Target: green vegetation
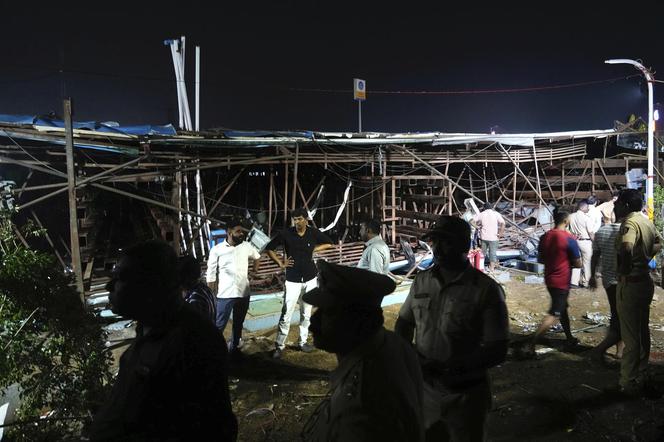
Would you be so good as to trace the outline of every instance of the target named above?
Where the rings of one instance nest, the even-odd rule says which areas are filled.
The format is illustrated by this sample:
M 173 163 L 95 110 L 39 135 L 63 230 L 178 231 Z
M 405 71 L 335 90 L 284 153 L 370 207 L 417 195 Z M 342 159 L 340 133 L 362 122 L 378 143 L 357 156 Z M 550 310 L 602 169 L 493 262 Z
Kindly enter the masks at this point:
M 92 414 L 104 397 L 104 391 L 110 380 L 110 355 L 104 345 L 104 334 L 96 318 L 82 307 L 79 295 L 71 284 L 71 276 L 64 273 L 62 268 L 50 254 L 32 250 L 21 243 L 14 232 L 11 212 L 0 210 L 0 389 L 4 390 L 13 385 L 19 385 L 20 402 L 14 424 L 5 428 L 8 440 L 60 440 L 77 437 L 84 425 L 90 421 Z M 29 224 L 20 230 L 24 237 L 29 238 L 44 233 Z

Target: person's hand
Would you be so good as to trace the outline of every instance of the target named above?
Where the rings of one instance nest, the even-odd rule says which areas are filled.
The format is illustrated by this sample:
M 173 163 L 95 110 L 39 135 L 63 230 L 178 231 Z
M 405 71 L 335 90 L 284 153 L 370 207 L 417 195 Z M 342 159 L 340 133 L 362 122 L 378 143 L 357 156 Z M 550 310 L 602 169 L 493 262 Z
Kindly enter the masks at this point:
M 290 257 L 286 256 L 286 257 L 285 261 L 282 262 L 281 267 L 283 269 L 289 268 L 294 266 L 294 260 Z
M 591 276 L 589 279 L 588 284 L 590 290 L 593 291 L 597 289 L 597 281 L 595 276 Z

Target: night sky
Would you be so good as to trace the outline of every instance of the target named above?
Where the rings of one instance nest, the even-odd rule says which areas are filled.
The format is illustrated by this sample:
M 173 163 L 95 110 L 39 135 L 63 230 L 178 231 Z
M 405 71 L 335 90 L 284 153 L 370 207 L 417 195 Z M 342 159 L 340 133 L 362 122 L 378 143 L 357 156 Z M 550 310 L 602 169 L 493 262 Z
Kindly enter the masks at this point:
M 499 132 L 532 132 L 612 128 L 614 120 L 625 120 L 629 114 L 647 115 L 646 88 L 641 76 L 584 86 L 526 92 L 470 94 L 372 95 L 372 91 L 469 91 L 545 87 L 627 77 L 639 72 L 627 65 L 604 65 L 605 58 L 639 58 L 663 80 L 664 74 L 664 11 L 648 2 L 566 6 L 559 2 L 533 2 L 533 6 L 483 6 L 478 2 L 471 8 L 366 5 L 331 2 L 239 2 L 243 6 L 182 2 L 179 6 L 160 3 L 149 5 L 96 2 L 84 6 L 40 5 L 28 2 L 2 2 L 3 61 L 0 68 L 0 114 L 44 114 L 54 110 L 60 116 L 63 96 L 73 97 L 76 120 L 118 121 L 122 124 L 177 124 L 177 104 L 170 50 L 162 40 L 183 35 L 187 37 L 187 85 L 193 113 L 194 45 L 202 46 L 202 128 L 348 131 L 357 129 L 357 105 L 352 99 L 352 77 L 366 79 L 369 99 L 363 104 L 363 129 L 370 131 L 398 132 L 407 131 L 486 132 L 496 125 Z M 664 83 L 655 83 L 655 101 L 664 103 Z

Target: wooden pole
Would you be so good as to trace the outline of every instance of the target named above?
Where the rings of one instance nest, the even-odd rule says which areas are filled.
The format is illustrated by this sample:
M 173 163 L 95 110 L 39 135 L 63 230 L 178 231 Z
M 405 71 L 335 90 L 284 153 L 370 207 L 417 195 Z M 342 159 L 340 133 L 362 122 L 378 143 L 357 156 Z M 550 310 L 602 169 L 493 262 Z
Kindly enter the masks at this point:
M 288 191 L 289 171 L 288 164 L 286 161 L 284 164 L 285 171 L 284 180 L 284 211 L 283 216 L 284 228 L 288 228 Z
M 244 167 L 237 173 L 225 188 L 221 195 L 215 202 L 208 213 L 213 214 L 215 210 L 222 201 L 223 199 L 230 190 L 237 180 L 239 178 L 246 168 L 247 167 Z
M 565 204 L 565 169 L 564 164 L 565 163 L 561 164 L 561 188 L 562 204 Z
M 65 134 L 66 159 L 67 167 L 68 191 L 70 237 L 72 265 L 75 276 L 77 289 L 82 303 L 85 308 L 85 295 L 83 283 L 82 265 L 79 244 L 77 212 L 75 164 L 74 165 L 73 145 L 72 108 L 72 104 L 70 99 L 64 99 Z
M 44 227 L 34 210 L 31 210 L 31 214 L 35 220 L 40 229 L 43 229 L 45 233 L 45 237 L 47 241 L 52 248 L 56 256 L 64 268 L 66 265 L 63 259 L 54 244 L 48 232 Z
M 512 221 L 515 222 L 516 205 L 517 197 L 516 193 L 517 181 L 517 175 L 518 177 L 516 165 L 514 165 L 514 172 L 512 184 L 512 190 L 513 208 Z
M 299 155 L 299 144 L 296 144 L 295 158 L 293 176 L 293 186 L 291 206 L 291 210 L 295 210 L 296 198 L 297 192 L 296 191 L 298 183 L 298 177 Z
M 391 213 L 391 220 L 392 232 L 391 234 L 392 244 L 396 244 L 396 180 L 392 177 L 391 184 L 391 189 L 392 193 L 391 198 L 391 204 L 392 208 Z
M 272 237 L 271 236 L 272 226 L 272 213 L 273 207 L 272 205 L 273 201 L 272 197 L 274 185 L 274 176 L 273 169 L 271 166 L 270 169 L 269 192 L 268 199 L 268 232 L 268 236 Z

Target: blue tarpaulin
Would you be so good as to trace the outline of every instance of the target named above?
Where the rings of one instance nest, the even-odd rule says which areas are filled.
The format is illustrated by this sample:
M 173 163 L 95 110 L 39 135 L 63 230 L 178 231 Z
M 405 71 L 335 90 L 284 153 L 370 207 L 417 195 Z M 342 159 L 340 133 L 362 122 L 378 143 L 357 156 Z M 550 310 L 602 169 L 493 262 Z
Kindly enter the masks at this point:
M 159 135 L 172 136 L 177 134 L 176 130 L 171 124 L 159 126 L 149 125 L 121 126 L 115 122 L 103 122 L 88 121 L 84 122 L 72 122 L 73 129 L 81 129 L 99 132 L 141 136 L 142 135 Z M 0 124 L 4 123 L 22 125 L 46 126 L 64 128 L 64 121 L 44 116 L 18 115 L 14 115 L 0 114 Z

